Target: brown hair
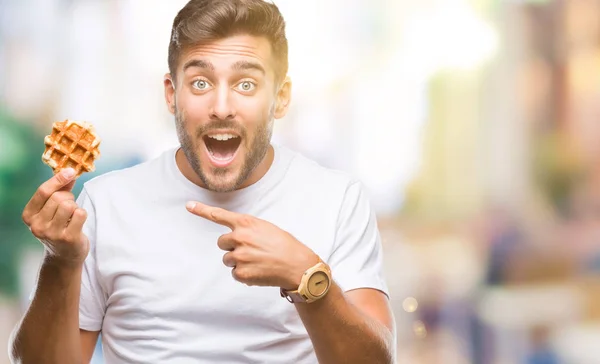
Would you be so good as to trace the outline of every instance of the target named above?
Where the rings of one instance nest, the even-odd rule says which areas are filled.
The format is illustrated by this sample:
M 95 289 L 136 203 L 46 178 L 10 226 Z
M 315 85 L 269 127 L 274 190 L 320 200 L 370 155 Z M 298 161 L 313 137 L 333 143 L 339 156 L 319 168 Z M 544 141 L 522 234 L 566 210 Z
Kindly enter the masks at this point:
M 246 34 L 266 37 L 270 42 L 275 61 L 275 72 L 276 78 L 279 82 L 286 76 L 288 69 L 288 46 L 285 34 L 285 22 L 277 6 L 262 0 L 191 0 L 182 8 L 174 19 L 168 52 L 168 64 L 171 75 L 175 79 L 179 57 L 181 53 L 190 47 L 238 34 Z

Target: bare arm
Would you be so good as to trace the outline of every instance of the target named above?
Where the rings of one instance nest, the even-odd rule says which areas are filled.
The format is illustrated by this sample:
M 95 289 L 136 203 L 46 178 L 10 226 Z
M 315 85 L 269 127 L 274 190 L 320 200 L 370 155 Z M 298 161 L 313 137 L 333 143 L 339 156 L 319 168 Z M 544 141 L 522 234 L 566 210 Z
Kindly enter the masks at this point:
M 64 172 L 53 177 L 40 186 L 25 208 L 23 214 L 23 219 L 34 235 L 45 247 L 45 255 L 40 270 L 37 288 L 31 304 L 26 313 L 15 329 L 9 347 L 11 360 L 15 363 L 46 364 L 44 363 L 80 364 L 84 362 L 84 352 L 88 355 L 88 347 L 93 338 L 91 334 L 80 335 L 79 324 L 79 301 L 83 263 L 89 250 L 88 238 L 82 232 L 82 228 L 87 216 L 86 212 L 78 207 L 70 190 L 75 182 Z M 85 341 L 86 348 L 82 351 L 82 345 Z
M 63 297 L 59 296 L 55 299 L 50 298 L 47 306 L 44 301 L 48 296 L 38 292 L 25 316 L 13 333 L 11 351 L 11 358 L 13 363 L 44 363 L 35 354 L 40 348 L 40 342 L 43 346 L 44 338 L 60 338 L 61 342 L 52 341 L 50 351 L 55 350 L 59 353 L 64 345 L 70 349 L 76 357 L 78 351 L 71 348 L 77 348 L 77 343 L 80 343 L 81 351 L 81 358 L 80 363 L 90 363 L 100 331 L 91 331 L 79 330 L 79 335 L 72 333 L 77 331 L 73 327 L 73 319 L 78 329 L 78 317 L 73 318 L 72 310 L 64 309 L 74 304 L 67 299 L 68 293 Z M 60 330 L 61 325 L 50 320 L 54 315 L 66 317 L 68 321 L 69 330 Z M 26 343 L 34 343 L 35 348 L 28 348 Z M 52 268 L 43 267 L 41 271 L 52 271 Z M 58 306 L 57 310 L 53 309 L 53 301 Z M 51 330 L 40 330 L 40 328 L 49 327 Z M 61 357 L 60 362 L 70 362 Z M 47 356 L 44 360 L 48 361 L 53 356 Z M 61 300 L 65 304 L 61 306 Z M 59 279 L 53 280 L 58 283 Z M 48 278 L 48 274 L 43 274 Z M 30 358 L 28 354 L 33 354 Z M 73 341 L 73 343 L 66 342 Z
M 78 311 L 81 280 L 81 267 L 64 267 L 53 262 L 51 258 L 46 258 L 41 268 L 37 290 L 29 308 L 16 329 L 12 349 L 13 361 L 23 363 L 83 363 L 80 345 Z
M 100 332 L 98 331 L 90 331 L 80 330 L 80 336 L 82 355 L 83 359 L 83 363 L 89 363 L 93 355 L 95 348 Z
M 343 363 L 352 364 L 366 363 L 391 364 L 395 362 L 395 325 L 387 297 L 382 292 L 372 289 L 358 289 L 344 294 L 338 285 L 333 283 L 327 295 L 320 300 L 312 303 L 295 303 L 297 310 L 308 332 L 320 363 L 325 364 Z

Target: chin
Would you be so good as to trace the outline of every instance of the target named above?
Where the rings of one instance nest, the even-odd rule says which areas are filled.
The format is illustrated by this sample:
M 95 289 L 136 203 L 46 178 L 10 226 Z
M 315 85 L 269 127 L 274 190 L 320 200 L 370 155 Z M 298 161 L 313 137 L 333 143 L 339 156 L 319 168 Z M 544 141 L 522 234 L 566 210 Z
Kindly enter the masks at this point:
M 210 168 L 210 171 L 203 170 L 199 175 L 201 179 L 208 189 L 215 192 L 230 192 L 240 188 L 243 182 L 244 181 L 240 181 L 240 171 L 232 171 L 231 168 L 224 169 L 218 168 Z

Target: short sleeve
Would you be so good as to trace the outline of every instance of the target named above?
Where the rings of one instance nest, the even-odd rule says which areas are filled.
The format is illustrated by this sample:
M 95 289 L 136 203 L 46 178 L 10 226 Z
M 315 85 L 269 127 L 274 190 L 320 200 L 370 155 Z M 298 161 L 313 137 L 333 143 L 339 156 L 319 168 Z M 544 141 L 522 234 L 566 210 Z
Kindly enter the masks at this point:
M 343 291 L 348 291 L 361 288 L 371 288 L 379 290 L 389 296 L 387 285 L 384 278 L 381 240 L 374 211 L 363 187 L 360 182 L 354 182 L 347 187 L 337 221 L 334 249 L 328 261 L 332 271 L 333 278 Z
M 81 329 L 89 331 L 100 331 L 106 307 L 106 297 L 100 285 L 96 260 L 96 253 L 95 249 L 96 245 L 96 219 L 95 208 L 84 186 L 84 188 L 77 199 L 77 204 L 87 212 L 87 219 L 83 227 L 83 231 L 90 241 L 90 251 L 85 261 L 82 272 L 81 288 L 79 310 L 79 325 Z

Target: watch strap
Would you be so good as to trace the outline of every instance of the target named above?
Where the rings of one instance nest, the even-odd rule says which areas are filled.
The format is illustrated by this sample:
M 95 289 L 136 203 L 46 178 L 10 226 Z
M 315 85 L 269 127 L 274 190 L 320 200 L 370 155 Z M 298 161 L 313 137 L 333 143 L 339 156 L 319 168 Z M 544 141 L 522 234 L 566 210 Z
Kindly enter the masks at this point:
M 305 303 L 309 302 L 309 301 L 308 297 L 301 295 L 297 290 L 293 291 L 287 291 L 282 288 L 280 288 L 280 295 L 291 303 Z

